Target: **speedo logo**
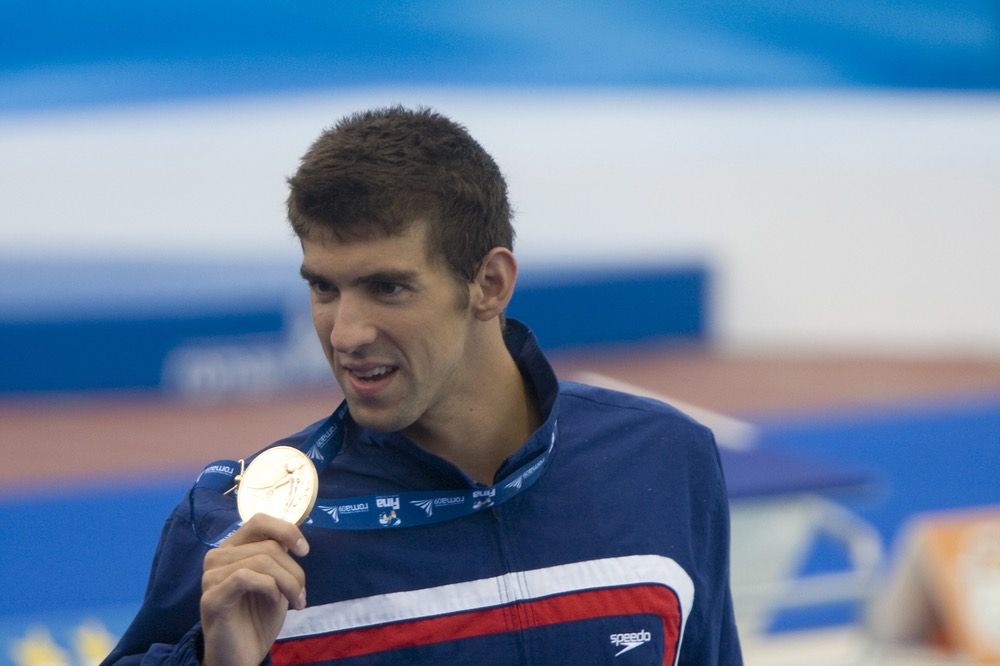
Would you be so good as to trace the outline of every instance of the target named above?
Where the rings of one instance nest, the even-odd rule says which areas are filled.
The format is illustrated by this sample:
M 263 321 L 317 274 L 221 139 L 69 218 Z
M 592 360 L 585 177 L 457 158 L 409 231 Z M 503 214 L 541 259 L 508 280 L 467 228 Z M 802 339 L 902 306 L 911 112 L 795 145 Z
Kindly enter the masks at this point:
M 619 656 L 644 644 L 651 641 L 652 637 L 649 631 L 645 630 L 637 631 L 639 632 L 610 634 L 609 638 L 612 645 L 623 648 L 613 656 Z

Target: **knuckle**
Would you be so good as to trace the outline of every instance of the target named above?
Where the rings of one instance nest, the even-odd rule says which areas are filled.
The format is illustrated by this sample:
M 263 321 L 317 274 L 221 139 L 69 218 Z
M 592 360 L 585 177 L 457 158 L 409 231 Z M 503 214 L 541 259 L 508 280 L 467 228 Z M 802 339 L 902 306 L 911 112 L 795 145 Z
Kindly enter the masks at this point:
M 217 577 L 213 573 L 209 571 L 205 571 L 202 576 L 201 581 L 201 588 L 203 593 L 211 589 L 216 585 L 217 581 Z
M 246 587 L 256 578 L 256 574 L 252 570 L 245 568 L 238 568 L 230 574 L 229 579 L 241 587 Z
M 273 568 L 275 560 L 270 553 L 260 552 L 250 556 L 247 560 L 247 564 L 250 564 L 255 570 L 262 571 L 267 571 Z
M 285 549 L 281 544 L 273 540 L 264 541 L 265 552 L 272 557 L 279 557 L 285 554 Z

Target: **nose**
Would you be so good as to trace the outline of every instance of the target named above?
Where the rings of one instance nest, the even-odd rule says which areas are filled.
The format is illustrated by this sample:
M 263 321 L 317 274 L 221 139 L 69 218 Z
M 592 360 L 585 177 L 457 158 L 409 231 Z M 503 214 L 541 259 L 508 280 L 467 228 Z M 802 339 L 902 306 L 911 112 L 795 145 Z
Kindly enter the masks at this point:
M 330 342 L 333 349 L 339 353 L 349 354 L 356 353 L 375 341 L 377 334 L 377 329 L 364 303 L 343 294 L 337 304 L 333 319 L 333 325 L 330 331 Z

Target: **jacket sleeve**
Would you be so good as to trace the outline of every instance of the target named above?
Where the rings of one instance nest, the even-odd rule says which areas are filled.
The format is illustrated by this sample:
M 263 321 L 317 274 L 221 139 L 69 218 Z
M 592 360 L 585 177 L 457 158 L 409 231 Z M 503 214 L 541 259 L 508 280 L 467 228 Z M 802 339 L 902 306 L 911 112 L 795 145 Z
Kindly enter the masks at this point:
M 186 502 L 182 502 L 163 526 L 142 606 L 115 648 L 102 662 L 102 666 L 144 664 L 200 664 L 201 642 L 201 630 L 199 620 L 199 609 L 202 563 L 208 548 L 195 537 Z
M 696 588 L 694 606 L 685 634 L 679 661 L 680 666 L 691 666 L 709 664 L 724 666 L 742 666 L 743 660 L 734 615 L 729 572 L 730 528 L 728 499 L 720 460 L 714 437 L 710 437 L 709 446 L 703 448 L 696 454 L 700 462 L 693 486 L 692 551 L 698 565 L 695 583 Z

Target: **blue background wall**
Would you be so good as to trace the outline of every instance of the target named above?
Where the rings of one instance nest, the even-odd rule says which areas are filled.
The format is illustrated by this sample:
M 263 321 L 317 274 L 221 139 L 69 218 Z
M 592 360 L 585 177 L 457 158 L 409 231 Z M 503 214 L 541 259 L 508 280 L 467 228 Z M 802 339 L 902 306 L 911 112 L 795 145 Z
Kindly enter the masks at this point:
M 985 0 L 889 0 L 828 3 L 761 0 L 754 2 L 545 2 L 467 3 L 455 1 L 331 3 L 314 0 L 289 5 L 257 1 L 176 5 L 166 1 L 77 3 L 50 0 L 31 3 L 4 2 L 0 27 L 0 65 L 4 79 L 0 108 L 33 110 L 71 103 L 105 104 L 140 99 L 169 99 L 189 95 L 284 92 L 314 87 L 430 84 L 540 86 L 662 86 L 876 87 L 992 90 L 1000 86 L 1000 45 L 997 4 Z

